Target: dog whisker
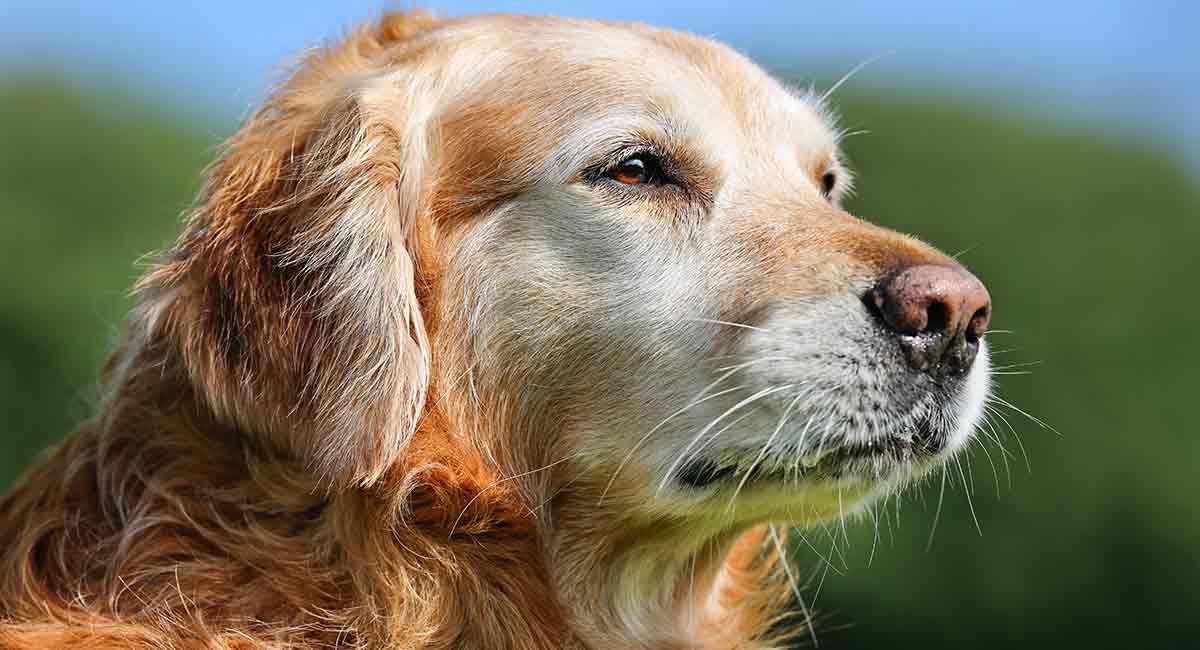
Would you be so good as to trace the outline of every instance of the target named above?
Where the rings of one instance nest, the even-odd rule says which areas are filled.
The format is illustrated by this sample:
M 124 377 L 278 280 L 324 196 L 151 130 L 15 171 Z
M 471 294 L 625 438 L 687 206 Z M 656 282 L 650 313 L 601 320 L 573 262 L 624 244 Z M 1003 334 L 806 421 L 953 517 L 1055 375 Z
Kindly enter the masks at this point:
M 1011 436 L 1017 443 L 1022 455 L 1027 471 L 1032 471 L 1028 455 L 1022 441 L 1020 436 L 1016 431 L 1011 423 L 1003 413 L 990 403 L 985 402 L 983 408 L 986 413 L 1000 420 Z
M 850 543 L 846 524 L 846 515 L 844 507 L 842 488 L 840 486 L 837 492 L 838 500 L 838 522 L 844 543 L 848 547 Z
M 869 135 L 873 132 L 869 130 L 863 129 L 858 129 L 849 131 L 839 132 L 837 138 L 840 143 L 850 138 L 862 135 Z
M 928 553 L 932 547 L 934 538 L 942 511 L 944 499 L 947 475 L 946 466 L 942 466 L 940 473 L 941 477 L 937 505 L 924 552 Z
M 970 450 L 978 449 L 983 453 L 987 461 L 993 477 L 993 483 L 997 501 L 1002 498 L 1001 489 L 1001 484 L 998 471 L 992 455 L 987 447 L 988 438 L 984 437 L 979 440 L 978 444 L 973 446 Z
M 733 505 L 738 494 L 752 475 L 755 469 L 765 456 L 780 432 L 783 428 L 791 411 L 804 396 L 803 392 L 794 398 L 787 406 L 784 410 L 775 429 L 763 445 L 759 453 L 745 472 L 742 478 L 736 487 L 728 502 L 727 509 L 732 509 Z
M 818 101 L 823 104 L 843 85 L 859 72 L 870 65 L 893 54 L 893 51 L 888 51 L 873 56 L 861 62 L 853 67 L 819 97 Z
M 954 464 L 963 483 L 963 492 L 966 498 L 973 522 L 980 537 L 984 535 L 974 508 L 971 494 L 972 488 L 968 485 L 967 478 L 961 463 L 960 456 L 953 459 Z
M 739 402 L 714 419 L 710 423 L 700 430 L 682 451 L 679 456 L 667 470 L 657 489 L 658 493 L 664 489 L 675 471 L 686 458 L 697 443 L 711 430 L 728 415 L 768 395 L 791 388 L 793 384 L 786 384 L 781 386 L 772 386 L 764 389 Z
M 771 331 L 761 327 L 749 325 L 747 324 L 716 319 L 698 318 L 690 318 L 689 320 L 697 322 L 703 322 L 741 328 L 761 332 L 768 333 Z
M 801 592 L 801 588 L 792 570 L 790 562 L 785 549 L 785 545 L 781 539 L 774 524 L 768 524 L 769 535 L 779 556 L 779 560 L 785 572 L 786 578 L 799 605 L 805 622 L 805 627 L 809 634 L 814 647 L 820 647 L 816 632 L 812 614 Z
M 1059 436 L 1063 435 L 1057 429 L 1038 418 L 1021 409 L 1003 398 L 993 394 L 988 396 L 988 401 L 1004 406 L 1025 417 L 1042 428 L 1050 431 Z
M 1017 363 L 1000 366 L 993 366 L 989 371 L 1006 370 L 1011 370 L 1013 369 L 1041 365 L 1042 361 L 1033 361 L 1029 362 Z
M 717 430 L 704 442 L 696 450 L 697 455 L 728 431 L 744 420 L 757 413 L 759 409 L 759 405 L 755 405 L 746 409 L 746 411 Z
M 820 527 L 830 541 L 831 545 L 832 553 L 837 555 L 844 570 L 849 571 L 849 566 L 848 558 L 845 553 L 845 548 L 839 545 L 837 536 L 830 529 L 826 523 L 822 523 Z
M 700 392 L 702 396 L 669 415 L 646 433 L 625 455 L 614 471 L 601 495 L 598 505 L 603 503 L 618 475 L 639 448 L 643 444 L 658 430 L 668 422 L 699 404 L 745 388 L 741 385 L 730 388 L 708 395 L 702 394 L 724 379 L 722 378 Z
M 767 357 L 762 357 L 749 361 L 730 366 L 724 366 L 715 368 L 715 372 L 723 372 L 728 371 L 735 372 L 738 370 L 760 363 L 775 361 L 783 361 L 788 359 L 788 357 L 774 356 L 769 356 Z
M 868 568 L 872 566 L 878 544 L 880 537 L 880 517 L 874 505 L 868 505 L 867 511 L 873 523 L 873 532 L 872 543 L 868 558 L 867 564 Z M 886 497 L 881 507 L 886 510 Z
M 955 253 L 950 256 L 956 260 L 977 248 L 980 244 L 974 244 L 970 246 Z

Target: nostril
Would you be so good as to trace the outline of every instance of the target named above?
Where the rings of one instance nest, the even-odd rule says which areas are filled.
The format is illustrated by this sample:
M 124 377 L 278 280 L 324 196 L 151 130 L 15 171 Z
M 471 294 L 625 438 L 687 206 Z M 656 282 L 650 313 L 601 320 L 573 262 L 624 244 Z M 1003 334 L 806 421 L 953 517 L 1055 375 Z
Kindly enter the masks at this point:
M 936 300 L 931 302 L 926 311 L 927 315 L 925 327 L 917 333 L 938 333 L 946 330 L 949 323 L 949 311 L 945 303 Z
M 976 310 L 971 319 L 965 331 L 965 340 L 969 343 L 978 343 L 984 334 L 989 321 L 990 311 L 990 307 L 986 306 Z

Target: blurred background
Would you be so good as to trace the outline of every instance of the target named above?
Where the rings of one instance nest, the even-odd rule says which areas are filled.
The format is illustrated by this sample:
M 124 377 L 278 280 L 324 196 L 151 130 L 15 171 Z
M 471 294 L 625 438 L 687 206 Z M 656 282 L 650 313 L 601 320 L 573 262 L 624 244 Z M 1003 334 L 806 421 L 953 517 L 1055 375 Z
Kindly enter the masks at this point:
M 878 513 L 842 530 L 805 533 L 827 562 L 803 544 L 793 555 L 815 574 L 808 591 L 822 613 L 821 646 L 831 648 L 1196 648 L 1200 603 L 1200 442 L 1194 415 L 1200 365 L 1200 308 L 1194 298 L 1200 240 L 1200 4 L 1180 2 L 957 3 L 952 1 L 722 4 L 695 1 L 644 3 L 431 2 L 430 7 L 448 15 L 493 11 L 555 13 L 652 22 L 723 39 L 790 81 L 827 88 L 860 63 L 874 59 L 833 95 L 852 137 L 846 145 L 861 181 L 850 211 L 927 239 L 959 257 L 988 283 L 994 299 L 999 396 L 1052 426 L 1057 433 L 1002 405 L 993 432 L 1004 444 L 977 444 L 961 476 L 953 469 L 940 509 L 938 480 Z M 0 452 L 0 490 L 10 484 L 39 450 L 64 436 L 92 407 L 96 372 L 121 330 L 139 257 L 170 242 L 216 148 L 298 53 L 394 6 L 370 2 L 79 3 L 6 1 L 0 5 Z

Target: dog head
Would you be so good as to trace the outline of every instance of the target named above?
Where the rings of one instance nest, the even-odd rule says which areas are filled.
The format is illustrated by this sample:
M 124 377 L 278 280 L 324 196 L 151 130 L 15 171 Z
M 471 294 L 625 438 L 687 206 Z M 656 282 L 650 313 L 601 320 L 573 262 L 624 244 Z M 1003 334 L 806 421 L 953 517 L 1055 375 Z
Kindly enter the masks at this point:
M 988 354 L 982 337 L 991 311 L 987 290 L 956 261 L 915 239 L 866 223 L 840 209 L 851 180 L 823 97 L 789 89 L 728 48 L 698 38 L 644 27 L 557 19 L 498 17 L 445 22 L 396 16 L 312 58 L 248 121 L 216 164 L 185 236 L 144 284 L 148 327 L 172 340 L 199 393 L 221 420 L 301 458 L 336 489 L 371 485 L 403 459 L 427 419 L 438 418 L 452 443 L 472 448 L 502 476 L 538 474 L 547 487 L 618 503 L 623 516 L 668 517 L 723 526 L 768 520 L 810 521 L 825 518 L 924 472 L 961 448 L 972 434 L 988 389 Z

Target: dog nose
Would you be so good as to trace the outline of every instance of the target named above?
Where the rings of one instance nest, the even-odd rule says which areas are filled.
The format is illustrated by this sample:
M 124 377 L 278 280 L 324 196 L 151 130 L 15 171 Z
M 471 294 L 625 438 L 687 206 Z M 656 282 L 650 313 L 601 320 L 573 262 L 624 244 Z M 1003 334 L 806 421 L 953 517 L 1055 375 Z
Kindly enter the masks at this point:
M 867 296 L 883 323 L 897 335 L 904 355 L 912 368 L 938 376 L 964 373 L 970 369 L 978 352 L 979 342 L 987 327 L 992 309 L 988 291 L 980 280 L 961 266 L 916 265 L 886 275 Z

